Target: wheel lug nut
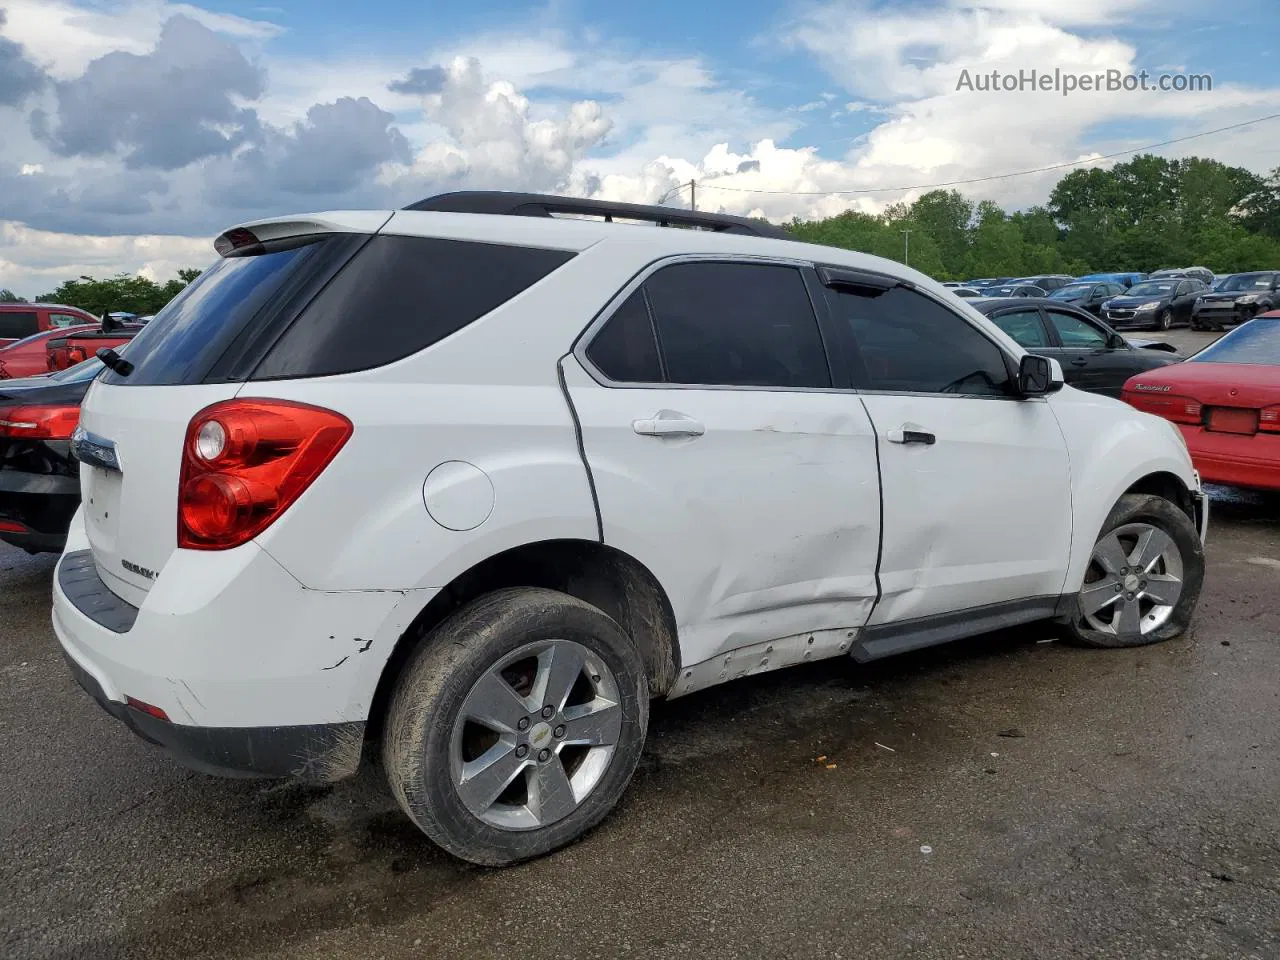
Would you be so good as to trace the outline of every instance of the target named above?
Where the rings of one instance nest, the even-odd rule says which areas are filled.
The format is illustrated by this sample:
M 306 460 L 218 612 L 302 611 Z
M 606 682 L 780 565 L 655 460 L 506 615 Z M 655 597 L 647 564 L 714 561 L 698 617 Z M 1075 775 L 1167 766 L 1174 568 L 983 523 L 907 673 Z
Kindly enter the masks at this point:
M 1117 593 L 1121 592 L 1122 588 L 1121 584 L 1117 583 L 1114 588 Z
M 543 749 L 538 753 L 537 758 L 539 762 L 545 762 L 549 759 L 550 755 L 550 751 L 547 749 Z
M 516 748 L 515 753 L 518 758 L 522 759 L 526 757 L 529 751 L 528 745 L 521 744 Z
M 545 719 L 549 719 L 554 715 L 555 711 L 554 707 L 551 705 L 545 705 L 541 712 L 541 716 Z
M 523 717 L 518 721 L 517 726 L 520 731 L 524 731 L 528 729 L 530 725 L 530 721 L 528 717 Z
M 1134 599 L 1134 594 L 1132 593 L 1126 593 L 1125 598 L 1126 596 L 1126 600 L 1130 600 L 1130 601 Z
M 559 725 L 554 729 L 553 733 L 555 738 L 559 739 L 564 737 L 566 733 L 566 729 L 564 725 Z

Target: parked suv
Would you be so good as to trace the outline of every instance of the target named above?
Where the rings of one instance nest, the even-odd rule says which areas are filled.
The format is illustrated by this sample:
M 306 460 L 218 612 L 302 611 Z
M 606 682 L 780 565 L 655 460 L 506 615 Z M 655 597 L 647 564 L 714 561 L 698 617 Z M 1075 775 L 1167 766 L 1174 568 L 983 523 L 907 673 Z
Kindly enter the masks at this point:
M 1177 427 L 1113 400 L 1064 388 L 1057 362 L 1028 354 L 984 317 L 930 278 L 890 260 L 791 240 L 778 227 L 733 217 L 528 195 L 462 193 L 433 198 L 399 211 L 335 213 L 247 223 L 217 238 L 220 260 L 159 313 L 90 387 L 72 445 L 82 466 L 82 502 L 55 574 L 53 622 L 74 676 L 110 713 L 196 770 L 330 781 L 353 774 L 365 750 L 377 750 L 404 813 L 443 848 L 476 864 L 506 864 L 568 844 L 603 818 L 622 794 L 643 750 L 650 700 L 679 697 L 739 677 L 824 658 L 874 659 L 1009 625 L 1056 617 L 1067 639 L 1104 648 L 1153 643 L 1183 632 L 1201 588 L 1207 505 Z
M 0 307 L 0 348 L 44 331 L 66 328 L 86 324 L 96 324 L 99 320 L 79 308 L 55 304 L 37 303 L 2 303 Z

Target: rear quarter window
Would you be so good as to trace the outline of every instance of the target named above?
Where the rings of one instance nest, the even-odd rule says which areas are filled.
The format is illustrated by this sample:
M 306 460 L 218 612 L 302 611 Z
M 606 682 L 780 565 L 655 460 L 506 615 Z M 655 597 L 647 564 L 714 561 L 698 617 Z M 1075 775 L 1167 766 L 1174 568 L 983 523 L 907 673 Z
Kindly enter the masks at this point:
M 432 238 L 381 235 L 371 238 L 273 344 L 250 378 L 256 380 L 334 375 L 382 366 L 427 348 L 472 323 L 549 275 L 573 257 L 571 252 L 529 247 Z

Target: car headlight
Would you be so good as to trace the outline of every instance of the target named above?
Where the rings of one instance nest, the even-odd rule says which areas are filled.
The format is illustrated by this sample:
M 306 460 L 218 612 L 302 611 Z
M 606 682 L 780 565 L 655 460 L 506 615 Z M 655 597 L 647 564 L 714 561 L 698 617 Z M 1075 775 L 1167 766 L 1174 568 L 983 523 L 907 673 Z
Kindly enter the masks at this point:
M 1237 304 L 1248 304 L 1255 303 L 1259 299 L 1258 295 L 1251 294 L 1239 297 L 1236 301 Z
M 1137 312 L 1141 312 L 1154 310 L 1159 306 L 1159 302 L 1148 302 L 1139 305 L 1135 308 Z

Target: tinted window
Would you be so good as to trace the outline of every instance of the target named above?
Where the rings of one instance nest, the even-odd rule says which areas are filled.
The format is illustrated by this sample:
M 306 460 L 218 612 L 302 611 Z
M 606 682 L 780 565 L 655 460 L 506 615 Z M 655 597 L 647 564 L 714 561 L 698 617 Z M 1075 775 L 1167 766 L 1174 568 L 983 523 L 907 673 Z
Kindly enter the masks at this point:
M 1000 396 L 1008 393 L 1009 378 L 1002 351 L 966 321 L 921 294 L 899 287 L 882 292 L 842 290 L 832 294 L 838 320 L 848 325 L 865 370 L 859 386 L 872 390 Z
M 1269 365 L 1280 365 L 1280 319 L 1255 319 L 1241 325 L 1192 357 L 1189 361 Z
M 663 378 L 654 331 L 642 290 L 637 290 L 618 309 L 595 335 L 586 350 L 587 358 L 607 377 L 617 382 L 648 383 L 662 382 Z
M 248 324 L 278 292 L 290 274 L 311 259 L 324 244 L 315 242 L 261 255 L 220 259 L 173 299 L 132 339 L 130 358 L 135 367 L 127 378 L 108 370 L 103 381 L 123 385 L 168 385 L 199 382 L 238 331 Z
M 831 386 L 830 374 L 817 323 L 801 272 L 786 266 L 698 262 L 672 265 L 658 270 L 645 284 L 670 382 L 687 384 L 772 386 L 800 388 Z
M 1057 332 L 1063 346 L 1067 348 L 1100 348 L 1106 346 L 1106 339 L 1102 332 L 1077 316 L 1054 310 L 1048 310 L 1048 317 Z
M 1045 347 L 1049 345 L 1038 310 L 1026 310 L 1002 314 L 991 317 L 992 321 L 1020 345 L 1026 348 L 1036 348 Z
M 1194 288 L 1192 283 L 1186 281 L 1179 283 L 1176 293 L 1176 296 L 1180 297 L 1188 295 L 1193 292 Z
M 18 311 L 0 311 L 0 338 L 7 339 L 18 339 L 25 338 L 34 334 L 38 331 L 38 321 L 36 312 Z
M 449 336 L 526 290 L 574 256 L 568 252 L 517 246 L 417 237 L 381 235 L 371 238 L 288 328 L 254 372 L 252 379 L 332 375 L 373 368 L 407 357 Z

